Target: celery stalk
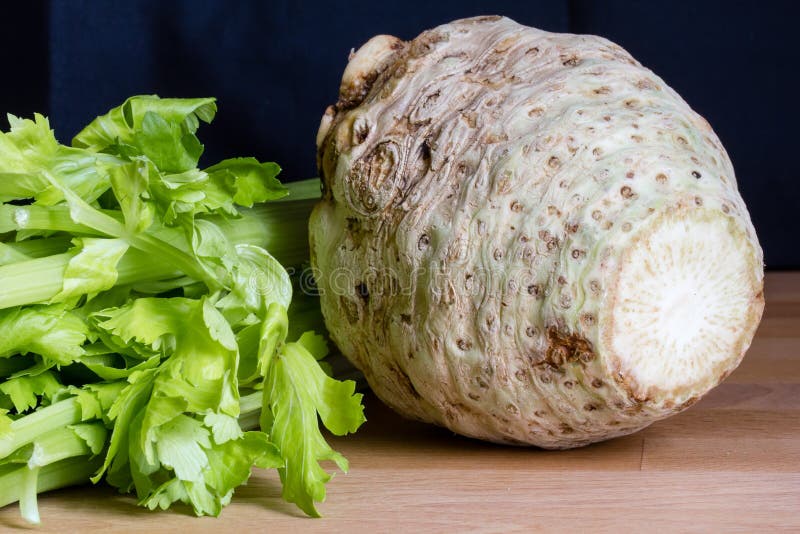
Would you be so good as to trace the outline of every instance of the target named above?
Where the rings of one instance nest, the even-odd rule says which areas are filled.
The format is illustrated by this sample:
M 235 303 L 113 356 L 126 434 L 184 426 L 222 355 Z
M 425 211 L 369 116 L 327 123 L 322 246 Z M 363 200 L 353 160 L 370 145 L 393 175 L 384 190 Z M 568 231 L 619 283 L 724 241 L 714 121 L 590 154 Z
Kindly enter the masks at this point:
M 243 217 L 237 219 L 217 217 L 212 218 L 228 235 L 233 242 L 258 245 L 268 250 L 280 262 L 287 265 L 298 264 L 308 257 L 307 221 L 316 199 L 308 199 L 266 204 L 244 211 Z M 0 309 L 49 301 L 62 290 L 64 271 L 74 254 L 68 252 L 0 266 Z M 179 274 L 174 262 L 132 247 L 123 257 L 118 265 L 118 285 L 122 285 L 173 278 Z M 136 240 L 137 244 L 142 245 L 142 241 Z
M 91 475 L 102 465 L 102 456 L 95 457 L 85 456 L 73 456 L 46 466 L 38 468 L 38 475 L 35 480 L 34 494 L 76 485 L 89 483 Z M 18 467 L 11 465 L 0 468 L 0 507 L 19 501 L 26 492 L 30 490 L 30 470 L 24 465 Z M 28 517 L 23 517 L 28 521 Z
M 3 458 L 15 450 L 32 442 L 39 437 L 49 432 L 81 421 L 81 410 L 77 397 L 71 397 L 39 409 L 12 422 L 10 434 L 0 436 L 0 458 Z

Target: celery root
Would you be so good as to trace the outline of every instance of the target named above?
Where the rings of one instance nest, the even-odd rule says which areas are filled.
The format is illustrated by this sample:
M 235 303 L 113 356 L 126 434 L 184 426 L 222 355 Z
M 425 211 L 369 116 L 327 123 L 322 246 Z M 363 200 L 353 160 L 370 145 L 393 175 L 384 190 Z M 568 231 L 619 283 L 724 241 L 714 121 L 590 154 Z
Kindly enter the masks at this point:
M 353 56 L 343 77 L 339 101 L 325 112 L 318 137 L 318 159 L 325 195 L 311 216 L 311 251 L 328 330 L 344 354 L 363 372 L 376 394 L 399 412 L 471 436 L 498 442 L 568 448 L 629 433 L 689 406 L 737 367 L 753 337 L 764 305 L 762 253 L 727 154 L 709 125 L 657 76 L 619 47 L 601 37 L 548 33 L 496 16 L 444 24 L 407 43 L 388 36 L 375 37 Z

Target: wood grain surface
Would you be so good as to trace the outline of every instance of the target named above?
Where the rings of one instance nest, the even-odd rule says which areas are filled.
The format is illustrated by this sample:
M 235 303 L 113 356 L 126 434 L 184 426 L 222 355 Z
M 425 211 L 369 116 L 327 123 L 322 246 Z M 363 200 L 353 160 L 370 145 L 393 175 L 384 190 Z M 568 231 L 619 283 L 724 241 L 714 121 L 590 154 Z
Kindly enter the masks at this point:
M 375 397 L 366 397 L 368 421 L 354 437 L 332 438 L 333 445 L 350 459 L 350 473 L 336 475 L 329 485 L 327 501 L 319 508 L 325 517 L 311 520 L 280 498 L 280 484 L 275 472 L 257 471 L 218 518 L 194 518 L 186 508 L 154 513 L 136 506 L 134 499 L 102 486 L 64 489 L 39 498 L 43 525 L 36 532 L 157 532 L 166 531 L 219 532 L 252 530 L 259 532 L 590 532 L 614 530 L 624 532 L 756 532 L 779 531 L 800 532 L 800 273 L 770 273 L 767 278 L 765 316 L 753 345 L 740 368 L 721 385 L 689 410 L 630 436 L 576 450 L 556 452 L 493 445 L 458 437 L 442 429 L 407 421 L 391 413 Z M 0 510 L 0 531 L 31 529 L 19 517 L 16 505 Z

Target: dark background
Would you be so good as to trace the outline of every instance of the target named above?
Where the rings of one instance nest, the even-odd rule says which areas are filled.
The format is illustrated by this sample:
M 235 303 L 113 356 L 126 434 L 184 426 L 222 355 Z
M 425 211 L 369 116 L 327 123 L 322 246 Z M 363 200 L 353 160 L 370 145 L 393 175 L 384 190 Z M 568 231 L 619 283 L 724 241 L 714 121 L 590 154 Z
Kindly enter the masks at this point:
M 740 1 L 528 0 L 521 2 L 504 0 L 405 0 L 400 2 L 192 1 L 127 0 L 123 1 L 4 2 L 0 46 L 0 111 L 26 116 L 36 111 L 48 114 L 60 140 L 67 143 L 82 126 L 133 94 L 154 93 L 164 96 L 217 96 L 220 110 L 216 121 L 199 133 L 207 148 L 205 162 L 242 154 L 281 163 L 284 181 L 316 175 L 314 139 L 321 114 L 336 99 L 339 82 L 349 52 L 377 33 L 389 33 L 408 40 L 427 28 L 458 18 L 482 14 L 504 14 L 524 24 L 548 30 L 598 34 L 617 42 L 679 92 L 692 107 L 708 119 L 727 148 L 766 255 L 767 268 L 800 268 L 800 146 L 798 8 L 794 2 L 755 0 Z

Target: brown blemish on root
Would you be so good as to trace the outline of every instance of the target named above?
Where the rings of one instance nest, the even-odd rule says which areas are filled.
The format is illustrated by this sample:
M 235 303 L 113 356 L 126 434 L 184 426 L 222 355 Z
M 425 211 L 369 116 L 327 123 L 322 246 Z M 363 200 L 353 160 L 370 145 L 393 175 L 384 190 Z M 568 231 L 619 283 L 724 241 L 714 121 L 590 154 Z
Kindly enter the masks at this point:
M 363 282 L 359 282 L 355 287 L 356 293 L 362 300 L 366 306 L 369 302 L 370 296 L 369 291 L 367 285 Z
M 351 300 L 344 295 L 341 295 L 339 299 L 339 307 L 342 312 L 348 323 L 353 324 L 359 322 L 360 318 L 358 307 L 355 302 Z
M 460 418 L 460 414 L 465 414 L 473 412 L 467 408 L 468 407 L 462 403 L 457 403 L 445 402 L 443 406 L 444 410 L 444 416 L 451 422 L 457 422 Z
M 422 234 L 418 240 L 418 250 L 422 251 L 426 249 L 430 244 L 430 237 L 426 234 Z
M 652 80 L 648 78 L 642 78 L 635 84 L 638 89 L 643 90 L 659 90 L 660 88 L 657 83 Z
M 401 388 L 408 392 L 414 399 L 421 399 L 421 396 L 411 381 L 407 373 L 398 367 L 392 365 L 389 369 L 393 376 L 397 384 L 401 386 Z
M 562 55 L 561 58 L 562 65 L 568 67 L 574 67 L 579 65 L 583 61 L 575 54 L 571 54 L 569 55 Z
M 549 327 L 546 332 L 548 344 L 544 359 L 538 364 L 556 368 L 560 368 L 567 364 L 573 364 L 577 362 L 583 364 L 595 358 L 593 347 L 591 343 L 582 336 L 576 333 L 566 333 L 554 327 Z
M 697 396 L 692 396 L 678 406 L 677 410 L 680 411 L 684 410 L 696 403 L 699 399 L 699 397 Z
M 456 344 L 460 351 L 467 351 L 471 349 L 473 345 L 471 341 L 464 339 L 458 339 Z

